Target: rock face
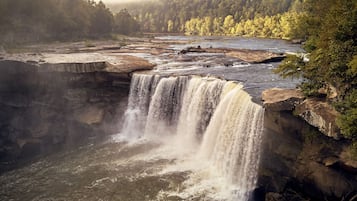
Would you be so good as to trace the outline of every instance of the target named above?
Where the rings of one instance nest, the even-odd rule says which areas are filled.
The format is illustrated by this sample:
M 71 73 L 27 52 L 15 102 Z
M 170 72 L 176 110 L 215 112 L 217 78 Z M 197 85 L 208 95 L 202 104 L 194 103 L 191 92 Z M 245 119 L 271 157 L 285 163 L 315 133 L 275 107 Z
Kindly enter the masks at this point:
M 292 111 L 295 107 L 295 106 L 299 104 L 304 100 L 304 96 L 303 95 L 299 90 L 293 89 L 284 89 L 275 88 L 267 90 L 266 90 L 262 92 L 262 99 L 264 102 L 264 106 L 270 110 L 275 111 Z
M 341 137 L 339 130 L 339 129 L 336 124 L 336 118 L 338 117 L 339 113 L 327 103 L 320 100 L 313 99 L 310 99 L 306 100 L 301 104 L 297 106 L 296 111 L 295 109 L 296 113 L 297 114 L 310 124 L 318 128 L 320 132 L 321 132 L 326 135 L 333 138 L 338 139 Z
M 153 65 L 140 58 L 129 56 L 108 57 L 95 54 L 89 54 L 82 58 L 80 54 L 54 54 L 50 55 L 11 55 L 0 62 L 0 172 L 20 160 L 31 158 L 40 154 L 44 154 L 56 149 L 77 144 L 88 139 L 117 133 L 122 123 L 122 116 L 126 107 L 130 81 L 130 74 L 134 71 L 144 69 L 151 69 Z
M 311 125 L 319 129 L 319 131 L 327 136 L 335 139 L 339 139 L 341 137 L 339 129 L 336 123 L 336 119 L 339 114 L 334 108 L 325 101 L 318 99 L 305 99 L 303 95 L 299 90 L 293 89 L 280 89 L 274 88 L 266 90 L 262 94 L 262 99 L 264 102 L 264 106 L 267 110 L 274 111 L 293 111 L 293 113 L 299 116 Z
M 265 130 L 262 151 L 262 155 L 258 179 L 258 189 L 265 192 L 265 200 L 348 200 L 357 190 L 357 181 L 356 172 L 352 169 L 345 168 L 342 155 L 343 151 L 348 145 L 342 141 L 337 141 L 321 134 L 317 129 L 311 126 L 299 118 L 294 116 L 289 111 L 277 112 L 267 110 L 265 113 Z
M 349 142 L 341 140 L 337 141 L 336 136 L 328 134 L 332 127 L 333 119 L 337 117 L 332 108 L 325 103 L 317 100 L 305 99 L 295 90 L 291 90 L 271 89 L 263 93 L 264 105 L 266 109 L 265 116 L 265 131 L 262 150 L 262 156 L 260 168 L 258 185 L 260 189 L 266 193 L 265 200 L 349 200 L 357 191 L 356 162 L 347 159 L 346 152 Z

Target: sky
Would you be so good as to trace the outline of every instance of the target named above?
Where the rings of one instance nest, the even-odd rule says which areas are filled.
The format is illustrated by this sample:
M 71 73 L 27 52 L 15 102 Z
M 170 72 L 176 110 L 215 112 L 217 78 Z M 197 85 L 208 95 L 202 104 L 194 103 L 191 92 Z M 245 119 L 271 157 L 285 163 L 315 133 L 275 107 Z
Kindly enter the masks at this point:
M 144 0 L 102 0 L 105 4 L 112 3 L 125 3 L 123 2 L 127 3 L 125 2 L 131 2 L 146 1 Z M 100 0 L 96 0 L 98 1 Z

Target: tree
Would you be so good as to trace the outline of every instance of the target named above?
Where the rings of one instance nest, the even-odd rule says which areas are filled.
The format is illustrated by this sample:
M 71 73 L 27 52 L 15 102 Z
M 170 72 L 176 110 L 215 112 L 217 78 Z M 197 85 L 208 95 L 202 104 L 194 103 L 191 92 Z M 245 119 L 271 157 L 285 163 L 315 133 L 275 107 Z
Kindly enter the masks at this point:
M 172 32 L 174 27 L 174 24 L 172 20 L 170 20 L 168 21 L 167 30 L 168 32 Z
M 95 35 L 96 36 L 103 35 L 107 35 L 111 33 L 113 28 L 113 16 L 112 14 L 102 1 L 98 1 L 100 2 L 94 6 L 94 10 L 92 15 L 91 16 L 91 22 L 90 29 L 91 33 Z
M 114 28 L 115 32 L 122 34 L 128 34 L 139 31 L 139 26 L 135 19 L 130 15 L 127 9 L 124 9 L 115 15 L 114 25 L 115 23 Z

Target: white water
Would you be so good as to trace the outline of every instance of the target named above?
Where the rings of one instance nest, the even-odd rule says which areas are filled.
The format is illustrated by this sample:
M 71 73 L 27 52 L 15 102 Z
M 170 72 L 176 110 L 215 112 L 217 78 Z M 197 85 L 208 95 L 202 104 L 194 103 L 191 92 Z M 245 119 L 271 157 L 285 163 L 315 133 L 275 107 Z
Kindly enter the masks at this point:
M 256 176 L 259 163 L 259 150 L 263 128 L 263 108 L 251 101 L 251 97 L 243 90 L 240 84 L 213 78 L 189 77 L 166 77 L 162 78 L 158 76 L 135 74 L 131 86 L 128 109 L 126 113 L 126 119 L 122 133 L 129 139 L 133 140 L 139 137 L 166 144 L 157 154 L 173 157 L 176 162 L 162 172 L 191 171 L 190 178 L 184 182 L 185 187 L 177 192 L 164 192 L 168 194 L 177 195 L 184 199 L 188 199 L 200 195 L 204 195 L 214 200 L 237 200 L 241 201 L 248 200 L 251 192 L 254 188 L 256 183 Z M 152 157 L 157 157 L 154 153 L 150 153 Z

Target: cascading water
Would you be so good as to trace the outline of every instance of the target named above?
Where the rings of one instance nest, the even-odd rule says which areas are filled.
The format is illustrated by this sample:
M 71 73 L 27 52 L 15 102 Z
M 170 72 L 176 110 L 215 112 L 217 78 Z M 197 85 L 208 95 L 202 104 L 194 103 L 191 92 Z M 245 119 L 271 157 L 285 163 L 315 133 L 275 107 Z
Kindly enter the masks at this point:
M 132 78 L 130 91 L 128 103 L 128 107 L 125 113 L 125 117 L 124 126 L 122 132 L 125 137 L 131 138 L 135 138 L 139 137 L 138 134 L 143 132 L 145 125 L 148 110 L 150 102 L 150 98 L 155 88 L 158 81 L 158 76 L 146 75 L 140 75 L 134 74 Z
M 252 102 L 250 97 L 242 88 L 240 84 L 213 78 L 190 77 L 184 76 L 159 78 L 159 76 L 139 74 L 135 74 L 131 86 L 128 109 L 126 113 L 125 126 L 122 133 L 136 137 L 141 136 L 151 139 L 156 139 L 171 136 L 177 141 L 176 146 L 180 149 L 194 150 L 194 155 L 189 158 L 198 163 L 204 162 L 227 182 L 235 187 L 228 200 L 248 200 L 250 192 L 254 189 L 256 181 L 256 174 L 258 166 L 260 141 L 263 128 L 263 111 L 262 107 Z

